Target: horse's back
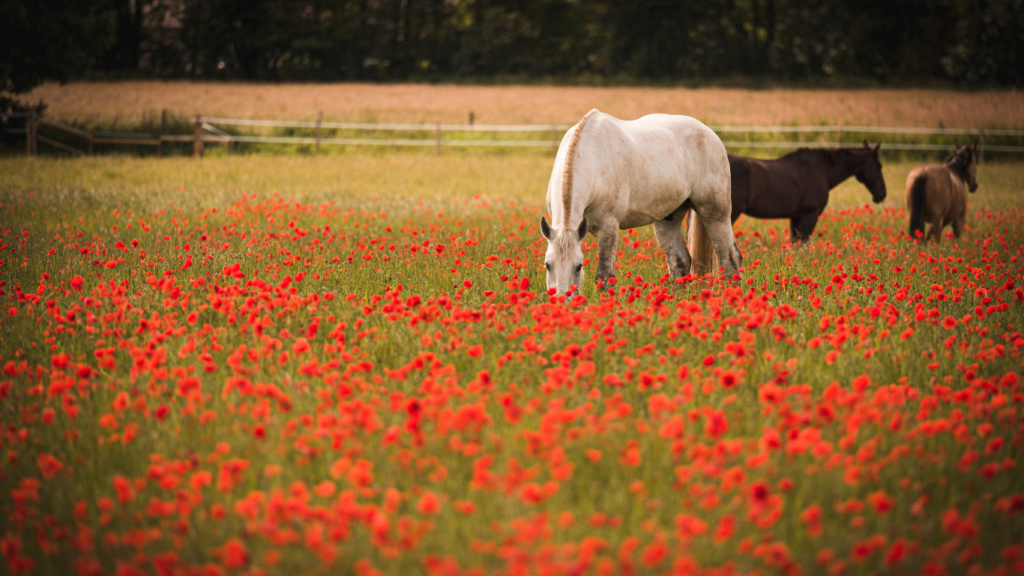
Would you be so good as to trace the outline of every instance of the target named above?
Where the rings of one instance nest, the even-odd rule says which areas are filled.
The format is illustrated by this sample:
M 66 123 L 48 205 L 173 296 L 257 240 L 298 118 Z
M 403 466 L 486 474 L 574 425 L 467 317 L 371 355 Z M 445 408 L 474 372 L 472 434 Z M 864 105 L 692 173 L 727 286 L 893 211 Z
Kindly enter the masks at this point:
M 663 192 L 670 187 L 684 193 L 689 190 L 679 190 L 682 183 L 703 189 L 708 179 L 715 180 L 715 186 L 728 185 L 729 173 L 728 161 L 724 146 L 718 136 L 700 121 L 687 116 L 651 114 L 632 121 L 620 120 L 604 113 L 591 117 L 581 143 L 580 164 L 591 163 L 592 173 L 608 174 L 614 168 L 619 170 L 622 184 L 629 183 L 634 191 L 642 196 L 646 190 L 659 190 Z M 615 186 L 621 183 L 606 178 L 605 183 Z
M 714 135 L 712 130 L 696 118 L 684 115 L 675 115 L 660 113 L 652 113 L 631 121 L 616 119 L 608 114 L 603 116 L 616 120 L 624 125 L 654 130 L 663 129 L 668 129 L 679 135 L 686 135 L 692 133 L 703 133 Z
M 697 119 L 683 115 L 651 114 L 632 121 L 615 120 L 633 143 L 635 156 L 645 162 L 654 177 L 661 168 L 668 169 L 665 174 L 673 185 L 682 180 L 688 181 L 698 188 L 718 188 L 729 185 L 730 173 L 728 158 L 724 145 L 716 133 Z
M 945 187 L 949 180 L 949 173 L 944 166 L 937 164 L 923 164 L 914 167 L 908 174 L 905 183 L 905 193 L 908 207 L 911 200 L 911 192 L 918 179 L 923 177 L 926 181 L 930 181 L 929 188 Z
M 963 183 L 945 166 L 938 164 L 927 164 L 914 167 L 908 174 L 905 185 L 906 203 L 908 210 L 912 210 L 915 199 L 915 186 L 921 178 L 925 180 L 919 184 L 917 195 L 923 204 L 922 208 L 926 217 L 930 220 L 938 218 L 948 222 L 962 216 L 966 210 L 966 195 Z
M 934 164 L 922 164 L 911 169 L 906 178 L 905 185 L 906 192 L 909 198 L 910 191 L 915 181 L 921 176 L 926 174 L 930 169 L 937 168 L 941 168 L 941 166 Z
M 728 161 L 724 145 L 715 132 L 697 119 L 683 115 L 659 114 L 647 115 L 632 121 L 617 120 L 622 128 L 641 146 L 643 152 L 654 155 L 685 156 L 699 160 L 710 159 L 720 167 Z
M 733 213 L 738 217 L 735 204 L 740 203 L 742 212 L 758 218 L 780 218 L 789 217 L 799 212 L 802 205 L 806 203 L 805 195 L 798 192 L 808 188 L 809 180 L 815 180 L 810 171 L 803 169 L 801 165 L 787 156 L 776 159 L 759 159 L 729 155 L 732 183 Z M 827 192 L 827 183 L 821 182 L 819 186 L 809 186 L 816 192 Z

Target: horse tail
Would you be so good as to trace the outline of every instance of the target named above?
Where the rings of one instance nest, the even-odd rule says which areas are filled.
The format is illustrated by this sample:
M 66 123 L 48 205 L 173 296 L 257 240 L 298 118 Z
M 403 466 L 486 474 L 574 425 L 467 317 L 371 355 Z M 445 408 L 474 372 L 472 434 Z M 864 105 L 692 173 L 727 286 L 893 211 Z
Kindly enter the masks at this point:
M 691 209 L 689 216 L 687 242 L 691 256 L 691 272 L 700 275 L 717 271 L 719 265 L 712 241 L 697 212 Z
M 911 187 L 909 200 L 910 206 L 910 212 L 909 235 L 915 238 L 917 232 L 924 233 L 924 209 L 926 186 L 927 183 L 926 176 L 923 172 L 914 181 Z

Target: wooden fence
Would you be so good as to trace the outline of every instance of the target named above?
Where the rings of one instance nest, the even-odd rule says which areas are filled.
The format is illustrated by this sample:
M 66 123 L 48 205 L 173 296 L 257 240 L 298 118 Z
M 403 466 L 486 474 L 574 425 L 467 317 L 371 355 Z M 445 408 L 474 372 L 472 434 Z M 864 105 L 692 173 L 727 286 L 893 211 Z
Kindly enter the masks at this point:
M 470 124 L 388 124 L 324 122 L 321 112 L 316 121 L 288 121 L 202 117 L 192 118 L 192 134 L 165 134 L 157 135 L 84 130 L 31 113 L 21 114 L 0 114 L 0 117 L 25 117 L 26 154 L 37 154 L 39 142 L 71 155 L 92 155 L 95 145 L 134 146 L 153 146 L 161 158 L 167 143 L 191 143 L 193 156 L 202 157 L 208 144 L 226 145 L 230 151 L 237 144 L 272 144 L 313 145 L 317 153 L 325 145 L 358 146 L 433 147 L 438 154 L 443 147 L 546 147 L 556 151 L 562 135 L 571 125 L 474 125 L 470 113 Z M 886 150 L 929 151 L 947 151 L 951 145 L 931 142 L 893 142 L 891 137 L 906 138 L 962 137 L 979 142 L 983 160 L 984 151 L 1017 154 L 1023 153 L 1024 130 L 846 126 L 711 126 L 722 138 L 727 148 L 786 148 L 843 146 L 853 136 L 882 142 Z M 986 143 L 987 136 L 1015 140 L 1014 145 L 991 145 Z M 348 137 L 326 136 L 325 132 L 365 133 L 371 137 Z M 41 126 L 63 134 L 61 141 L 39 133 Z M 406 137 L 372 137 L 381 133 L 405 133 Z M 277 134 L 253 134 L 258 130 L 277 130 Z M 745 135 L 745 140 L 732 139 L 729 135 Z M 302 131 L 309 135 L 287 135 Z M 76 140 L 80 147 L 70 144 Z
M 164 135 L 154 136 L 129 133 L 117 133 L 83 130 L 62 122 L 50 120 L 31 112 L 23 114 L 12 113 L 0 115 L 8 118 L 25 117 L 25 130 L 7 130 L 9 132 L 26 134 L 26 151 L 28 155 L 37 155 L 39 143 L 44 143 L 56 149 L 75 156 L 93 155 L 95 145 L 115 145 L 156 146 L 157 155 L 162 157 L 165 144 L 171 142 L 187 143 L 193 140 L 193 136 L 183 135 Z M 65 142 L 39 134 L 40 127 L 49 127 L 56 131 L 79 140 L 83 148 L 79 148 Z

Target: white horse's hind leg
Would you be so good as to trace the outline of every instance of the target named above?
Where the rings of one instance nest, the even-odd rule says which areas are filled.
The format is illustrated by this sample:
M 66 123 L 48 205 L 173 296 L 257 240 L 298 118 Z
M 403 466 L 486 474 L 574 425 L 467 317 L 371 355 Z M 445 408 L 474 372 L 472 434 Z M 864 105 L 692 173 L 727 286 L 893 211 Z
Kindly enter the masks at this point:
M 673 278 L 679 278 L 689 273 L 691 264 L 691 258 L 682 236 L 681 223 L 679 219 L 656 221 L 653 226 L 658 243 L 666 257 L 669 272 Z
M 724 268 L 724 274 L 728 277 L 739 273 L 739 267 L 741 263 L 741 256 L 736 245 L 729 216 L 712 221 L 701 218 L 711 240 L 719 262 Z

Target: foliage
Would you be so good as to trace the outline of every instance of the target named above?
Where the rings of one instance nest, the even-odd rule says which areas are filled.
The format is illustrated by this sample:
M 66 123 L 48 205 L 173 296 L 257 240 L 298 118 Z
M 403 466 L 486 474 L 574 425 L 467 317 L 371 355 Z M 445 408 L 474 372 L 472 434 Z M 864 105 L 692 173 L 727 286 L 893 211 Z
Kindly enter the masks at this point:
M 104 2 L 80 2 L 73 0 L 1 0 L 0 5 L 0 94 L 16 95 L 30 90 L 46 80 L 65 80 L 80 75 L 90 67 L 98 56 L 110 46 L 114 29 L 114 14 Z
M 786 0 L 731 0 L 724 2 L 533 0 L 255 0 L 103 0 L 118 13 L 117 42 L 101 64 L 107 72 L 163 77 L 230 78 L 254 80 L 355 80 L 580 79 L 593 82 L 697 82 L 741 77 L 795 81 L 861 78 L 874 82 L 953 80 L 968 83 L 1019 85 L 1022 0 L 819 0 L 811 3 Z
M 5 0 L 0 5 L 0 90 L 22 92 L 46 80 L 86 76 L 94 63 L 104 75 L 293 81 L 499 79 L 573 79 L 592 82 L 697 82 L 741 78 L 805 81 L 862 78 L 874 82 L 948 80 L 971 84 L 1019 86 L 1023 0 L 820 0 L 812 3 L 783 0 L 732 0 L 725 2 L 530 0 L 209 0 L 104 0 L 86 3 L 50 0 L 29 3 Z
M 977 13 L 969 14 L 957 24 L 961 29 L 959 39 L 941 62 L 950 76 L 972 84 L 997 84 L 1019 86 L 1024 78 L 1024 0 L 1010 0 L 1009 1 L 977 2 L 980 9 Z

